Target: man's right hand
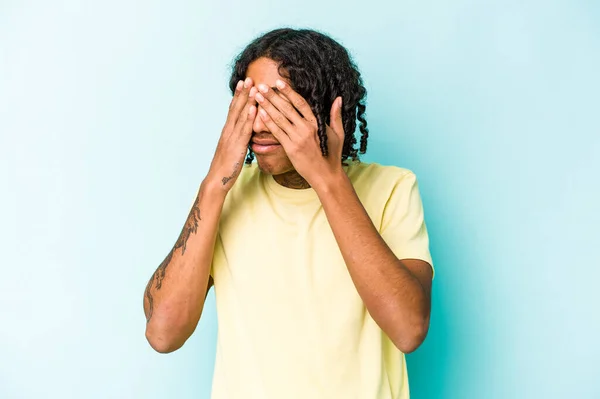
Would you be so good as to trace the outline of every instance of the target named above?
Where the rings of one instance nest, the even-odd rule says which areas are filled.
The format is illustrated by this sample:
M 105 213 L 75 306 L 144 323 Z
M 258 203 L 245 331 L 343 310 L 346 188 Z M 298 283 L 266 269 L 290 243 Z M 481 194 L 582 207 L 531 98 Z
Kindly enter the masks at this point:
M 218 187 L 226 193 L 230 190 L 242 170 L 252 133 L 252 128 L 256 115 L 257 108 L 254 96 L 256 89 L 251 79 L 247 77 L 246 81 L 239 81 L 229 108 L 227 119 L 222 131 L 206 180 L 212 187 Z

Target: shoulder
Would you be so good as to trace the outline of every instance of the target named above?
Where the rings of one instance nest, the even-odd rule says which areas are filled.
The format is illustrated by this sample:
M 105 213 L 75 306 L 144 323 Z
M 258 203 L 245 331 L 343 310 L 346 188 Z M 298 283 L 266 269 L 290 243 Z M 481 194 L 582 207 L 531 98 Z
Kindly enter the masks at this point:
M 416 175 L 412 170 L 394 165 L 384 165 L 377 163 L 357 162 L 350 163 L 347 170 L 348 176 L 355 186 L 365 186 L 370 189 L 387 187 L 392 188 L 400 183 L 406 183 L 410 184 L 416 182 Z
M 347 175 L 351 181 L 357 195 L 370 216 L 375 217 L 381 217 L 382 212 L 390 202 L 400 201 L 415 192 L 416 184 L 416 177 L 412 170 L 398 166 L 361 162 L 356 161 L 351 163 L 347 168 Z

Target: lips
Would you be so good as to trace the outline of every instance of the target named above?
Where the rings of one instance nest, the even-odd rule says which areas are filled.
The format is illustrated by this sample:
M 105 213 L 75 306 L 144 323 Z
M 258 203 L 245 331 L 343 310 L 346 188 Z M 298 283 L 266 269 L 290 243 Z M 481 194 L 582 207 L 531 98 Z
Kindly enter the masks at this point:
M 253 138 L 251 146 L 252 151 L 257 155 L 265 155 L 271 153 L 277 152 L 278 149 L 281 148 L 281 144 L 273 139 L 269 139 Z
M 275 141 L 265 140 L 260 140 L 254 139 L 253 138 L 252 143 L 260 145 L 279 145 L 279 142 Z

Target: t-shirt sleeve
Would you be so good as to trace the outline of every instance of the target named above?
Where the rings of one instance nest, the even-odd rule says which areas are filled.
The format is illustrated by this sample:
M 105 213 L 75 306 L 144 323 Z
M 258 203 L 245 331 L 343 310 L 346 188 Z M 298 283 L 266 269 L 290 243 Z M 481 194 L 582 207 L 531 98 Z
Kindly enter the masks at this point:
M 418 259 L 428 262 L 434 268 L 429 248 L 429 239 L 424 217 L 424 212 L 416 175 L 408 170 L 395 184 L 383 212 L 380 234 L 390 248 L 399 259 Z

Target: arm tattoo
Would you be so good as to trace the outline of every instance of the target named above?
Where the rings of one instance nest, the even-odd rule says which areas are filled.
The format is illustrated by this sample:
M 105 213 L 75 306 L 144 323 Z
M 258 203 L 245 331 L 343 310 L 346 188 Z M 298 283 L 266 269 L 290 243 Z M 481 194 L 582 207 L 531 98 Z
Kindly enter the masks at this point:
M 223 185 L 225 185 L 231 180 L 236 177 L 239 172 L 240 162 L 238 161 L 234 166 L 234 170 L 232 174 L 228 177 L 223 177 L 222 182 Z
M 182 248 L 181 255 L 185 253 L 187 242 L 192 233 L 197 233 L 198 223 L 201 219 L 199 205 L 199 195 L 198 195 L 193 205 L 187 220 L 174 246 L 152 276 L 146 286 L 145 295 L 148 301 L 148 305 L 147 322 L 149 322 L 153 313 L 153 297 L 151 291 L 154 285 L 156 290 L 160 290 L 165 277 L 166 269 L 169 265 L 176 250 Z

